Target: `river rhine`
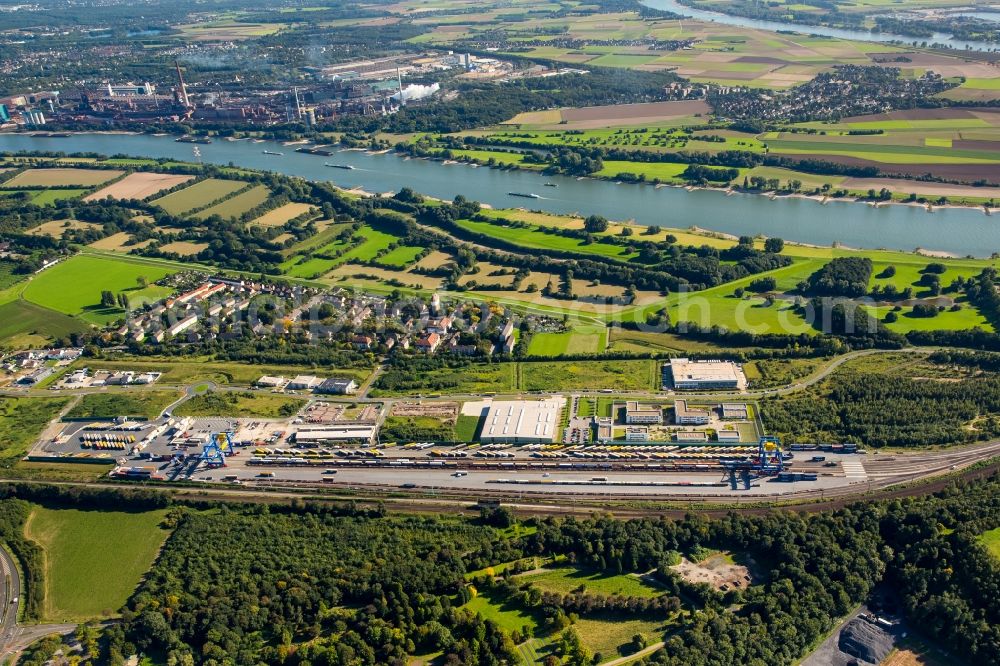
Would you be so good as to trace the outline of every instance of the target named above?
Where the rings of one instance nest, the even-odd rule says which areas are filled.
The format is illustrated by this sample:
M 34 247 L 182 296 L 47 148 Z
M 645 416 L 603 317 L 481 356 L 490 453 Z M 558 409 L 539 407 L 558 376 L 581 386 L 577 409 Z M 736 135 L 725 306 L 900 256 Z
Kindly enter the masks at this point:
M 943 45 L 958 50 L 968 49 L 990 51 L 1000 48 L 1000 44 L 978 41 L 957 39 L 948 34 L 936 33 L 933 37 L 923 38 L 862 30 L 790 23 L 750 18 L 693 8 L 681 4 L 675 0 L 640 0 L 642 4 L 651 8 L 671 12 L 678 15 L 698 20 L 776 32 L 781 31 L 794 31 L 806 34 L 853 40 L 886 43 L 900 42 L 904 44 L 923 43 Z
M 359 187 L 372 192 L 397 191 L 406 185 L 423 194 L 450 200 L 459 194 L 495 207 L 525 207 L 557 213 L 599 214 L 615 220 L 635 220 L 638 224 L 685 228 L 694 226 L 737 235 L 764 235 L 824 246 L 837 242 L 849 247 L 912 250 L 916 248 L 983 257 L 1000 250 L 1000 219 L 973 208 L 941 208 L 930 214 L 917 206 L 891 205 L 875 208 L 862 203 L 832 202 L 825 204 L 797 197 L 768 198 L 756 195 L 727 195 L 723 192 L 615 183 L 601 180 L 542 175 L 525 171 L 508 171 L 415 159 L 405 159 L 393 153 L 375 154 L 347 150 L 329 158 L 293 152 L 295 148 L 274 143 L 216 140 L 211 144 L 197 146 L 205 162 L 269 170 L 319 181 L 330 181 L 343 188 Z M 26 135 L 0 134 L 0 151 L 37 151 L 88 152 L 193 161 L 193 146 L 164 136 L 113 134 L 80 134 L 65 138 L 37 138 Z M 511 198 L 508 192 L 537 193 L 540 199 Z M 354 171 L 325 167 L 324 162 L 353 165 Z M 262 154 L 264 149 L 284 153 L 280 156 Z M 559 187 L 544 187 L 545 182 L 553 182 Z

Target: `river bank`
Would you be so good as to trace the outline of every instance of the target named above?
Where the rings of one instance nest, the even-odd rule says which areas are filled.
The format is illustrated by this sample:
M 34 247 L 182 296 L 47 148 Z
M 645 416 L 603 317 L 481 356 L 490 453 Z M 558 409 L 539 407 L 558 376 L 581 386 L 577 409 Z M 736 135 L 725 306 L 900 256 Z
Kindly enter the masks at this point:
M 689 191 L 701 191 L 720 192 L 729 195 L 737 194 L 762 196 L 770 200 L 785 198 L 798 198 L 825 204 L 834 201 L 866 204 L 877 208 L 887 205 L 901 205 L 915 207 L 931 212 L 937 209 L 970 209 L 980 211 L 987 215 L 1000 210 L 1000 206 L 987 206 L 988 196 L 978 196 L 976 187 L 953 184 L 883 177 L 871 180 L 881 181 L 880 185 L 895 193 L 912 192 L 925 201 L 910 201 L 903 199 L 872 200 L 866 196 L 869 188 L 847 189 L 848 194 L 841 196 L 795 191 L 745 189 L 731 184 L 715 186 L 711 185 L 643 180 L 623 180 L 615 176 L 604 176 L 592 174 L 585 176 L 576 176 L 577 181 L 599 180 L 620 185 L 645 185 L 657 188 L 677 188 Z M 466 156 L 448 158 L 430 155 L 414 156 L 401 152 L 405 159 L 433 161 L 446 166 L 460 165 L 504 171 L 514 170 L 543 175 L 539 170 L 524 168 L 514 163 L 490 164 L 486 161 Z M 929 187 L 933 189 L 946 188 L 952 192 L 951 196 L 983 198 L 982 202 L 962 202 L 932 203 L 929 199 L 948 195 L 927 191 L 921 191 L 920 186 Z M 999 188 L 983 188 L 993 194 L 996 201 L 1000 202 L 1000 192 L 995 192 Z M 964 192 L 959 193 L 960 188 L 967 188 Z M 792 172 L 789 176 L 794 176 L 798 172 Z
M 155 160 L 197 161 L 192 151 L 197 146 L 201 163 L 225 166 L 232 164 L 334 184 L 345 189 L 382 193 L 408 187 L 427 196 L 450 201 L 460 195 L 498 209 L 524 203 L 511 197 L 510 192 L 537 192 L 542 196 L 533 200 L 530 207 L 554 214 L 597 214 L 613 220 L 634 219 L 638 225 L 682 229 L 695 225 L 735 235 L 772 236 L 829 248 L 835 244 L 851 247 L 911 251 L 916 247 L 959 255 L 987 256 L 1000 246 L 1000 228 L 991 218 L 972 208 L 936 208 L 933 216 L 914 206 L 865 206 L 832 199 L 825 204 L 810 198 L 786 196 L 773 198 L 680 187 L 625 187 L 610 181 L 566 176 L 546 176 L 528 171 L 466 168 L 420 159 L 405 160 L 393 153 L 337 152 L 337 161 L 354 169 L 332 169 L 325 166 L 323 157 L 290 151 L 279 159 L 261 153 L 269 142 L 221 141 L 194 146 L 175 142 L 173 136 L 157 137 L 141 134 L 78 134 L 64 138 L 36 138 L 23 134 L 0 134 L 0 151 L 14 152 L 25 151 L 126 155 Z M 558 187 L 543 187 L 545 182 L 552 182 Z
M 997 49 L 1000 45 L 995 43 L 972 40 L 964 40 L 942 33 L 936 33 L 930 38 L 918 38 L 911 36 L 866 30 L 778 21 L 766 19 L 758 19 L 688 6 L 676 0 L 640 0 L 640 4 L 649 8 L 669 12 L 687 18 L 775 32 L 799 31 L 804 34 L 880 43 L 909 45 L 919 43 L 929 43 L 935 47 L 957 50 L 966 50 L 989 51 Z

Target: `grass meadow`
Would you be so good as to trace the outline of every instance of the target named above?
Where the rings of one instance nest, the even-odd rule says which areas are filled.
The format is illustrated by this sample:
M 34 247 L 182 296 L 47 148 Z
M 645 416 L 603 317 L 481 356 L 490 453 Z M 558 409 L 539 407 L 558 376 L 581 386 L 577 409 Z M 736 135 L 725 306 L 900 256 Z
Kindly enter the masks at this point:
M 114 616 L 125 603 L 153 562 L 169 532 L 159 527 L 166 511 L 128 512 L 96 510 L 54 509 L 38 506 L 31 513 L 25 527 L 26 536 L 43 548 L 45 567 L 45 598 L 43 606 L 43 620 L 47 622 L 80 622 Z
M 13 348 L 23 348 L 43 344 L 56 339 L 66 337 L 74 333 L 86 331 L 87 327 L 85 323 L 71 316 L 22 300 L 16 300 L 0 305 L 0 345 Z
M 151 419 L 160 415 L 164 408 L 182 396 L 178 391 L 160 391 L 130 391 L 126 393 L 93 393 L 83 395 L 80 400 L 67 414 L 67 418 L 83 419 L 90 418 L 112 418 L 120 416 L 131 416 Z
M 561 567 L 552 569 L 545 569 L 538 573 L 526 574 L 518 578 L 533 584 L 541 590 L 567 594 L 583 586 L 587 592 L 606 596 L 617 595 L 639 597 L 655 597 L 662 594 L 663 590 L 645 582 L 637 576 L 608 574 L 595 570 L 591 570 L 574 567 Z
M 1000 528 L 995 528 L 980 535 L 979 539 L 984 546 L 996 557 L 1000 560 Z
M 266 393 L 249 391 L 244 393 L 228 392 L 224 393 L 212 392 L 194 396 L 180 405 L 174 410 L 174 414 L 179 417 L 187 416 L 204 417 L 222 416 L 231 417 L 279 418 L 287 417 L 301 409 L 305 401 L 297 398 Z
M 69 398 L 56 398 L 0 397 L 0 464 L 12 462 L 26 454 L 49 422 L 56 417 L 69 401 Z
M 165 267 L 149 264 L 142 264 L 88 255 L 76 255 L 44 271 L 33 278 L 24 289 L 23 296 L 25 300 L 65 314 L 78 316 L 82 319 L 91 323 L 106 324 L 123 316 L 124 312 L 119 308 L 106 308 L 101 305 L 101 292 L 106 290 L 127 295 L 133 307 L 160 299 L 172 293 L 170 288 L 156 286 L 152 283 L 173 272 Z M 137 280 L 140 276 L 145 277 L 150 286 L 139 288 Z

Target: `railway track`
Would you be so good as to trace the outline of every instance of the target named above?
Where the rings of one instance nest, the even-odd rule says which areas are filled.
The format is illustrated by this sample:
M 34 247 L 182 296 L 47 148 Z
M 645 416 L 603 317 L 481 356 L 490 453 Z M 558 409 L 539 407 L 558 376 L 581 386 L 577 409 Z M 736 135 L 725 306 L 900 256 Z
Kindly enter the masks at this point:
M 691 494 L 682 496 L 640 495 L 612 499 L 606 494 L 585 492 L 575 493 L 468 491 L 415 489 L 410 492 L 402 492 L 396 487 L 356 484 L 325 489 L 309 483 L 286 484 L 269 488 L 258 486 L 236 488 L 142 484 L 142 489 L 163 493 L 180 500 L 234 502 L 253 502 L 306 499 L 324 503 L 354 503 L 360 506 L 384 506 L 389 509 L 408 512 L 431 513 L 477 510 L 480 500 L 497 500 L 525 515 L 585 515 L 602 512 L 625 518 L 652 516 L 681 517 L 688 512 L 718 517 L 732 512 L 762 514 L 778 509 L 812 512 L 837 508 L 864 499 L 874 500 L 917 496 L 940 491 L 955 479 L 981 478 L 1000 471 L 1000 459 L 994 459 L 975 469 L 967 469 L 974 461 L 961 470 L 952 470 L 950 461 L 919 472 L 836 488 L 795 491 L 778 496 L 714 495 Z M 90 488 L 123 488 L 122 483 L 44 482 L 4 480 L 0 483 Z

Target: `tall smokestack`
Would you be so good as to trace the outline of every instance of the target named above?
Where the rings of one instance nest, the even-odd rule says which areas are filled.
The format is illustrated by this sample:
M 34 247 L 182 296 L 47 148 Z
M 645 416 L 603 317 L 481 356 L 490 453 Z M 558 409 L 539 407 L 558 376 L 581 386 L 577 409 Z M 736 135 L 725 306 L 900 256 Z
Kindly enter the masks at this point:
M 175 59 L 175 68 L 178 81 L 178 86 L 177 95 L 178 101 L 184 108 L 190 108 L 193 106 L 190 102 L 186 88 L 186 85 L 178 61 Z
M 397 72 L 398 86 L 400 107 L 405 106 L 405 102 L 401 78 L 401 73 L 399 68 L 397 65 Z
M 294 97 L 296 114 L 296 118 L 301 120 L 303 116 L 303 112 L 299 96 L 298 88 L 293 86 L 293 93 Z

